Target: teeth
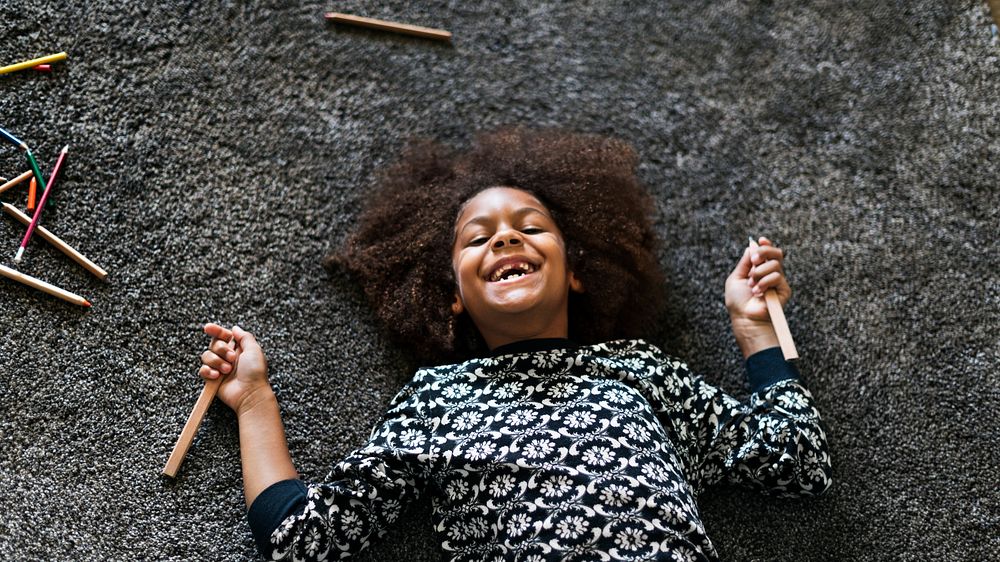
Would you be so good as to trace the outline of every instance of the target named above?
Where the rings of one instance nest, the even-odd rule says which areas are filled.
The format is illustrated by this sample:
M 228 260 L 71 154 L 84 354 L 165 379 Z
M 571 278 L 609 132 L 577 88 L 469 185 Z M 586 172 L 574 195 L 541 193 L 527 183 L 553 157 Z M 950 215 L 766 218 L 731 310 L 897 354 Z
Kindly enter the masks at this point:
M 520 272 L 508 278 L 512 279 L 523 276 L 534 271 L 534 267 L 530 264 L 525 262 L 515 262 L 506 264 L 498 268 L 490 275 L 489 280 L 493 282 L 499 281 L 504 275 L 504 274 L 513 269 L 518 269 Z

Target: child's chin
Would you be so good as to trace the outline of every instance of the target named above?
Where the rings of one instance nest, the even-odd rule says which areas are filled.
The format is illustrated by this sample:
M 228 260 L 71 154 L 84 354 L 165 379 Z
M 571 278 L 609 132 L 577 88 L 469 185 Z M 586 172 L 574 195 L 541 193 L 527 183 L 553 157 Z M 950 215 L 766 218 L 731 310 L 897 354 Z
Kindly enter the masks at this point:
M 536 307 L 539 303 L 537 296 L 533 291 L 517 290 L 507 294 L 496 296 L 490 303 L 492 308 L 498 311 L 511 314 L 527 312 Z

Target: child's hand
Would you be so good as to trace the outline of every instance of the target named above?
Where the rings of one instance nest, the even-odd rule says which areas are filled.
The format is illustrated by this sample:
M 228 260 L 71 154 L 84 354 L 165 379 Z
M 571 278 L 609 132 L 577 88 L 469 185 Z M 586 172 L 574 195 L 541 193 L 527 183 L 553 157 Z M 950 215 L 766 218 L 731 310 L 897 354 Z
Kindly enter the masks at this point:
M 775 290 L 783 307 L 791 295 L 791 289 L 784 275 L 782 264 L 783 260 L 783 251 L 774 245 L 767 238 L 761 237 L 758 242 L 760 246 L 753 251 L 748 247 L 727 280 L 725 288 L 725 303 L 735 328 L 742 325 L 771 324 L 763 294 L 769 289 Z
M 208 349 L 201 355 L 202 365 L 198 373 L 206 380 L 215 379 L 221 376 L 225 377 L 218 390 L 217 397 L 239 414 L 242 409 L 252 406 L 256 402 L 252 398 L 265 396 L 272 391 L 267 377 L 267 362 L 263 352 L 253 335 L 235 325 L 231 331 L 213 323 L 204 326 L 204 332 L 213 338 Z M 228 341 L 234 337 L 239 346 L 238 361 L 234 345 Z M 234 360 L 238 370 L 234 377 L 231 372 Z

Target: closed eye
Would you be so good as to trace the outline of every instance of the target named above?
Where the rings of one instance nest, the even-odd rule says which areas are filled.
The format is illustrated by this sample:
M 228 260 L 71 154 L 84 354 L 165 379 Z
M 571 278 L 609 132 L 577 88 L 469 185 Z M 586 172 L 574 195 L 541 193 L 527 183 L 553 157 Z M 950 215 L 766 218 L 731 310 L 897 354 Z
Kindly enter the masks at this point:
M 467 245 L 470 246 L 478 246 L 482 245 L 486 243 L 488 239 L 485 237 L 478 237 L 469 241 Z
M 538 234 L 539 234 L 545 231 L 541 228 L 537 227 L 527 227 L 522 229 L 522 232 L 529 235 Z

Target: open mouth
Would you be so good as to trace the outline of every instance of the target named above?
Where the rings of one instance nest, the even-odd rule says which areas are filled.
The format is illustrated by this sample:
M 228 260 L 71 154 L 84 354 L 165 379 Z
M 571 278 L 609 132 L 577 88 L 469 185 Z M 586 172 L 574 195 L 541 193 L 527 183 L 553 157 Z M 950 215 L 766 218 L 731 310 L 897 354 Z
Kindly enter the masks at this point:
M 489 282 L 495 282 L 508 281 L 520 278 L 535 272 L 537 269 L 534 265 L 526 261 L 514 261 L 503 263 L 494 269 L 485 279 Z

